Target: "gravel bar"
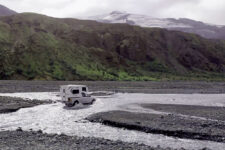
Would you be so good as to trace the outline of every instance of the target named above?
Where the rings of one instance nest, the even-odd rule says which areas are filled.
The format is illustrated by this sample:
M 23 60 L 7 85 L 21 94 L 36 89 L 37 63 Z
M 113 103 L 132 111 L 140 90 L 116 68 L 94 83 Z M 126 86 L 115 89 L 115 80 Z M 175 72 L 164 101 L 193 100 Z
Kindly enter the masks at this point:
M 221 121 L 225 121 L 225 107 L 221 107 L 203 106 L 183 105 L 164 104 L 141 104 L 141 105 L 143 108 L 152 109 L 157 111 L 170 113 L 174 114 L 178 114 L 190 116 L 201 117 L 208 119 Z
M 21 98 L 8 97 L 0 96 L 0 113 L 9 113 L 17 111 L 22 108 L 33 107 L 38 105 L 51 103 L 50 101 L 46 101 L 32 100 L 25 100 Z
M 219 142 L 225 142 L 225 122 L 221 121 L 216 121 L 185 117 L 173 114 L 158 114 L 142 113 L 138 113 L 122 111 L 111 111 L 109 112 L 101 112 L 90 116 L 86 118 L 88 120 L 92 122 L 96 122 L 111 126 L 116 127 L 124 128 L 132 130 L 136 130 L 148 133 L 158 134 L 162 134 L 168 136 L 190 139 L 207 140 Z

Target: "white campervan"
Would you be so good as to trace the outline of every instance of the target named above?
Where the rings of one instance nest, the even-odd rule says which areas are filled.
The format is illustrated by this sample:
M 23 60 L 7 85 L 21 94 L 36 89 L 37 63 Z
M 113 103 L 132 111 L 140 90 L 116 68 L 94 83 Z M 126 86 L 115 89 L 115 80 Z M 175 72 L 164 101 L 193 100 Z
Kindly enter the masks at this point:
M 88 94 L 88 87 L 84 85 L 62 85 L 60 89 L 60 92 L 63 103 L 64 101 L 66 105 L 70 107 L 74 106 L 80 103 L 83 104 L 91 104 L 96 100 Z

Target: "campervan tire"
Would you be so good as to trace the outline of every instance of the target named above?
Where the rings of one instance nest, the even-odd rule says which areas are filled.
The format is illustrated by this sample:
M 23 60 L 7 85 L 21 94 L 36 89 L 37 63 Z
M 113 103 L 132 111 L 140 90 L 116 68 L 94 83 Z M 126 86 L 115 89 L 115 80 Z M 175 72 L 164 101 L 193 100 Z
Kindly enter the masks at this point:
M 79 102 L 77 99 L 73 104 L 74 107 L 76 105 L 80 103 Z
M 92 105 L 96 100 L 94 98 L 91 102 Z

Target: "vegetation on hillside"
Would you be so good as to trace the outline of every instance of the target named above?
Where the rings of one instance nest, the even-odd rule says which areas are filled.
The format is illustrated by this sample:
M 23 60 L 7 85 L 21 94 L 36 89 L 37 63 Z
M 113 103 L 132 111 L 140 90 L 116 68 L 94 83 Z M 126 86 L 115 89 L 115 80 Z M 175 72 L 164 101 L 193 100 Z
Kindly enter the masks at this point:
M 36 14 L 26 13 L 4 17 L 0 17 L 0 79 L 18 79 L 41 80 L 225 80 L 225 41 L 207 40 L 196 35 L 162 29 L 152 28 L 143 28 L 122 24 L 108 24 L 98 23 L 94 21 L 88 21 L 72 19 L 58 19 Z

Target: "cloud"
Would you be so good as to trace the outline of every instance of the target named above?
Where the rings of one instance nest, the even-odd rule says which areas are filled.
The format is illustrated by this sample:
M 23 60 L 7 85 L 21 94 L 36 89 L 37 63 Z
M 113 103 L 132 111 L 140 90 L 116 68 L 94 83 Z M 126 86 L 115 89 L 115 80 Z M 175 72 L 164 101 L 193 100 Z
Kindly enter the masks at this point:
M 198 20 L 215 24 L 225 24 L 225 0 L 163 0 L 109 0 L 0 0 L 0 3 L 10 8 L 19 12 L 34 12 L 56 17 L 75 17 L 80 18 L 84 17 L 91 16 L 108 13 L 115 10 L 126 11 L 132 13 L 142 14 L 149 15 L 155 17 L 163 17 L 184 18 L 188 18 Z

